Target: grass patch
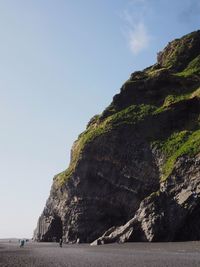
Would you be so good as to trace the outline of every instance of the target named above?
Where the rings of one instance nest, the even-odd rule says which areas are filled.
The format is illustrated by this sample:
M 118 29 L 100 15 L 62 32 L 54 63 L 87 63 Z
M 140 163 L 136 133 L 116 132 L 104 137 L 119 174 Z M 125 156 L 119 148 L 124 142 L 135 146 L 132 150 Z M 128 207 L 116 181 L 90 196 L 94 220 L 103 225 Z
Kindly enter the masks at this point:
M 200 98 L 200 88 L 199 88 L 191 94 L 191 98 L 196 97 Z
M 183 71 L 176 74 L 177 76 L 184 77 L 188 77 L 194 75 L 200 75 L 200 55 L 198 56 L 188 64 L 188 65 Z
M 164 73 L 168 75 L 169 73 L 169 68 L 162 67 L 157 69 L 152 68 L 146 71 L 146 73 L 147 73 L 149 77 L 153 78 L 154 77 L 159 76 L 159 75 Z
M 189 99 L 195 97 L 200 97 L 200 88 L 197 89 L 193 89 L 193 91 L 188 92 L 184 94 L 173 94 L 166 96 L 165 101 L 164 99 L 163 105 L 157 108 L 153 113 L 155 115 L 165 111 L 170 108 L 170 106 L 181 101 Z
M 76 166 L 78 161 L 81 157 L 81 154 L 85 146 L 99 136 L 104 134 L 109 131 L 122 125 L 129 124 L 135 124 L 142 120 L 147 116 L 151 114 L 155 111 L 156 107 L 142 104 L 143 105 L 132 105 L 125 109 L 110 116 L 100 123 L 90 123 L 87 129 L 80 135 L 78 139 L 75 143 L 72 150 L 73 150 L 70 164 L 67 170 L 57 176 L 56 181 L 57 185 L 59 186 L 66 182 L 73 172 Z M 98 119 L 97 117 L 94 119 Z
M 175 164 L 177 160 L 180 156 L 185 155 L 193 156 L 200 152 L 200 130 L 195 130 L 197 131 L 182 131 L 177 133 L 173 133 L 167 140 L 163 141 L 157 141 L 153 142 L 153 145 L 156 145 L 157 148 L 161 150 L 161 151 L 165 156 L 166 159 L 164 164 L 162 167 L 162 174 L 161 181 L 165 181 L 167 178 L 172 172 L 174 168 Z
M 118 112 L 112 116 L 111 115 L 110 121 L 110 125 L 111 123 L 112 127 L 121 125 L 122 124 L 135 124 L 140 121 L 144 119 L 147 116 L 152 114 L 156 109 L 156 107 L 151 105 L 147 105 L 141 104 L 143 105 L 133 105 L 119 112 Z
M 168 95 L 165 99 L 163 105 L 164 108 L 176 103 L 181 101 L 184 100 L 189 99 L 191 95 L 191 91 L 190 93 L 188 93 L 180 95 Z

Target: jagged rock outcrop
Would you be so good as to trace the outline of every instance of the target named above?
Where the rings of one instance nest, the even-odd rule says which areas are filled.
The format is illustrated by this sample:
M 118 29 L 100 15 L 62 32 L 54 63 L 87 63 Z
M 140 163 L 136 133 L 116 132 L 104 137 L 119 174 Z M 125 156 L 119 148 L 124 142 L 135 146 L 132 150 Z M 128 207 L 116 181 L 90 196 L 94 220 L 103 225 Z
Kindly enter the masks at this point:
M 200 201 L 199 197 L 200 191 L 200 153 L 193 158 L 187 156 L 183 156 L 178 159 L 172 173 L 165 182 L 161 183 L 159 191 L 153 193 L 142 201 L 139 208 L 134 217 L 123 226 L 113 228 L 111 231 L 105 232 L 103 236 L 94 241 L 92 245 L 109 243 L 113 242 L 152 241 L 177 241 L 200 240 L 200 230 L 199 232 L 200 224 Z
M 101 115 L 95 115 L 89 122 L 85 131 L 79 136 L 72 149 L 70 166 L 67 170 L 55 176 L 49 197 L 43 212 L 38 221 L 37 227 L 34 233 L 34 239 L 40 241 L 52 241 L 63 237 L 65 242 L 93 242 L 93 244 L 100 244 L 112 242 L 195 240 L 200 239 L 200 204 L 199 200 L 200 188 L 200 65 L 200 31 L 196 31 L 172 42 L 158 55 L 158 63 L 144 70 L 133 73 L 128 81 L 123 85 L 119 94 L 115 95 L 112 102 Z

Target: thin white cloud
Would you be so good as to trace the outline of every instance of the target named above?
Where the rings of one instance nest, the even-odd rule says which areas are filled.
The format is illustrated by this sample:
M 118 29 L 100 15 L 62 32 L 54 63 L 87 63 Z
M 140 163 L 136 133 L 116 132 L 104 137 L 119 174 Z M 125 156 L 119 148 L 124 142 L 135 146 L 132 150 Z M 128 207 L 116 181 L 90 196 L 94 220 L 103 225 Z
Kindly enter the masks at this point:
M 134 27 L 129 30 L 128 37 L 128 44 L 131 51 L 134 55 L 136 55 L 138 54 L 149 46 L 150 40 L 151 39 L 144 24 L 145 23 L 140 22 L 139 23 L 134 26 Z
M 139 54 L 141 52 L 149 47 L 152 38 L 148 31 L 147 27 L 145 23 L 145 17 L 147 13 L 150 10 L 148 4 L 146 0 L 133 0 L 129 2 L 129 9 L 124 10 L 122 15 L 121 16 L 124 22 L 124 29 L 123 31 L 127 40 L 130 51 L 135 55 Z

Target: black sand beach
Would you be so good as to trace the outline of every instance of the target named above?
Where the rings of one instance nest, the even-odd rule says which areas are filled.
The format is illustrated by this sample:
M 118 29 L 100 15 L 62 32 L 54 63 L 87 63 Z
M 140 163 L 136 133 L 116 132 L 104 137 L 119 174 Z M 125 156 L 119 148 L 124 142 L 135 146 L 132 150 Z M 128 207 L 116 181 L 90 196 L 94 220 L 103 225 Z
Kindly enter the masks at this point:
M 121 266 L 152 267 L 195 267 L 200 266 L 200 242 L 168 243 L 137 243 L 115 244 L 99 246 L 89 246 L 88 244 L 74 245 L 64 245 L 63 248 L 59 248 L 57 243 L 27 243 L 24 248 L 20 248 L 17 242 L 5 243 L 1 242 L 0 245 L 0 266 L 5 267 L 31 267 L 35 266 L 40 267 L 91 267 L 117 267 Z

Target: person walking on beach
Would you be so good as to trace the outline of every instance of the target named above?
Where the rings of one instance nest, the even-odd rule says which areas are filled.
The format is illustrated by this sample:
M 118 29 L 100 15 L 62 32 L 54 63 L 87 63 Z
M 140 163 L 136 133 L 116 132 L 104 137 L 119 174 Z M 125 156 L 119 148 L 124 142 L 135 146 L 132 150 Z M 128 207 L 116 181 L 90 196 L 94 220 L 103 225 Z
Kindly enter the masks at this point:
M 20 248 L 23 247 L 25 242 L 23 238 L 21 241 L 20 239 Z
M 59 246 L 62 247 L 63 241 L 62 237 L 59 241 Z

